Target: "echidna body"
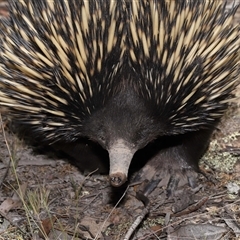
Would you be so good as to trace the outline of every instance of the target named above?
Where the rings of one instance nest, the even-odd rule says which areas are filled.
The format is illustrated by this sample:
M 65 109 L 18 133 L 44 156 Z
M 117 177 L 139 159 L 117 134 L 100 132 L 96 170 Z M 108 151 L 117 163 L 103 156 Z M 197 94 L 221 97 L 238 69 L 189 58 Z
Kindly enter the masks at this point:
M 198 169 L 198 161 L 205 151 L 212 132 L 225 111 L 232 96 L 232 92 L 235 86 L 238 72 L 239 36 L 239 29 L 231 24 L 236 8 L 226 13 L 224 3 L 217 1 L 148 1 L 144 0 L 134 1 L 96 1 L 58 0 L 54 1 L 12 0 L 10 4 L 10 16 L 8 20 L 2 20 L 0 72 L 0 102 L 2 109 L 7 111 L 15 122 L 28 126 L 35 134 L 43 136 L 49 143 L 60 141 L 72 142 L 85 137 L 97 142 L 109 152 L 110 164 L 110 178 L 112 186 L 120 186 L 126 181 L 129 167 L 134 154 L 155 140 L 162 142 L 163 149 L 160 148 L 155 157 L 161 163 L 159 168 L 168 171 L 178 170 L 182 172 L 189 168 Z

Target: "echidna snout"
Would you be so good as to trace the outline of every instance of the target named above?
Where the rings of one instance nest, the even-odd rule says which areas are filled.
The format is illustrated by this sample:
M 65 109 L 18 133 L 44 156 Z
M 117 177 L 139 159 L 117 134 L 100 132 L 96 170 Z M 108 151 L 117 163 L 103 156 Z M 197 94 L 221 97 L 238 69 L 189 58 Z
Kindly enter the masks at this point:
M 120 186 L 126 182 L 127 180 L 128 171 L 131 161 L 132 158 L 135 152 L 135 149 L 130 148 L 128 143 L 121 139 L 119 139 L 113 144 L 109 150 L 110 168 L 109 176 L 111 185 L 116 187 Z

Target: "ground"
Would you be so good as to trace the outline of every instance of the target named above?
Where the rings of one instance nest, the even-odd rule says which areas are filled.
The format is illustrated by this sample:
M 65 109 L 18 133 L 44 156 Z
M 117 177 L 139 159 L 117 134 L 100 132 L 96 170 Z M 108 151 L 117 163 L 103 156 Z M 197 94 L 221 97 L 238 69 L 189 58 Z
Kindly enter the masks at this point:
M 55 240 L 86 239 L 103 239 L 107 240 L 130 239 L 240 239 L 240 164 L 239 160 L 240 148 L 240 134 L 239 130 L 240 116 L 239 99 L 235 100 L 213 137 L 208 151 L 201 161 L 201 169 L 212 179 L 207 179 L 199 174 L 199 184 L 196 189 L 192 189 L 185 185 L 178 190 L 180 198 L 167 198 L 164 189 L 157 186 L 149 196 L 149 204 L 144 204 L 137 196 L 140 186 L 139 184 L 131 185 L 126 188 L 114 189 L 110 187 L 107 175 L 92 174 L 84 174 L 64 159 L 51 153 L 45 154 L 36 153 L 24 142 L 9 131 L 7 116 L 2 116 L 2 126 L 0 134 L 0 182 L 1 186 L 0 197 L 0 239 L 32 239 L 36 240 L 45 239 Z M 4 15 L 6 12 L 0 0 L 0 14 Z M 236 95 L 240 97 L 240 90 L 237 90 Z M 131 229 L 136 229 L 131 236 Z M 137 221 L 141 222 L 136 228 Z

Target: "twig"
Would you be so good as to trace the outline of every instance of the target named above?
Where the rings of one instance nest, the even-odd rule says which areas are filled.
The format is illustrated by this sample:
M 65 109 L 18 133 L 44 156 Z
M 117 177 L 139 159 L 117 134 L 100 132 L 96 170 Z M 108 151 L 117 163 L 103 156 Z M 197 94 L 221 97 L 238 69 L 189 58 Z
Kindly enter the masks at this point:
M 1 187 L 7 176 L 11 165 L 11 154 L 7 165 L 6 170 L 1 180 L 0 181 L 0 187 Z M 6 143 L 6 139 L 5 132 L 2 120 L 1 113 L 0 116 L 0 122 L 3 135 L 3 136 L 5 140 Z M 9 149 L 8 150 L 9 152 Z
M 136 193 L 136 198 L 141 201 L 142 201 L 145 207 L 142 211 L 142 213 L 138 216 L 137 217 L 130 227 L 126 234 L 124 238 L 124 240 L 129 240 L 131 236 L 136 229 L 145 217 L 149 212 L 150 209 L 149 204 L 149 199 L 148 197 L 151 192 L 156 188 L 161 180 L 162 179 L 158 179 L 148 183 L 144 186 L 144 190 L 142 192 L 141 190 Z
M 196 203 L 191 205 L 185 209 L 180 212 L 173 214 L 172 215 L 172 216 L 177 217 L 188 214 L 192 212 L 194 212 L 200 208 L 208 201 L 209 197 L 204 197 Z
M 131 236 L 136 229 L 142 221 L 144 218 L 149 212 L 149 207 L 145 207 L 142 212 L 141 215 L 140 214 L 132 224 L 126 234 L 123 240 L 129 240 Z
M 2 122 L 2 116 L 0 112 L 0 121 L 2 128 L 3 135 L 4 139 L 9 155 L 9 166 L 8 170 L 10 168 L 11 162 L 14 167 L 14 163 L 11 151 L 8 143 L 4 129 Z M 19 230 L 26 236 L 30 237 L 30 236 L 27 232 L 23 231 L 20 227 L 8 218 L 6 214 L 2 213 L 1 214 L 2 216 L 14 226 Z M 19 188 L 20 190 L 19 195 L 20 199 L 23 199 L 22 192 L 21 193 L 21 188 Z M 18 178 L 16 178 L 18 185 L 19 186 L 20 186 Z M 15 173 L 16 175 L 16 172 Z

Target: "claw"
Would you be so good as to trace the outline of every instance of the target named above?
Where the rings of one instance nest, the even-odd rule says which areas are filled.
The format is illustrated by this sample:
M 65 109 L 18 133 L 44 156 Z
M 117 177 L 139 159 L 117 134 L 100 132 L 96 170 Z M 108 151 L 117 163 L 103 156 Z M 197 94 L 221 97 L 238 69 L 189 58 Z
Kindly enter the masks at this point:
M 172 195 L 177 188 L 178 186 L 178 184 L 180 180 L 180 178 L 178 177 L 171 176 L 169 180 L 168 185 L 166 190 L 167 194 L 167 197 L 173 196 Z

